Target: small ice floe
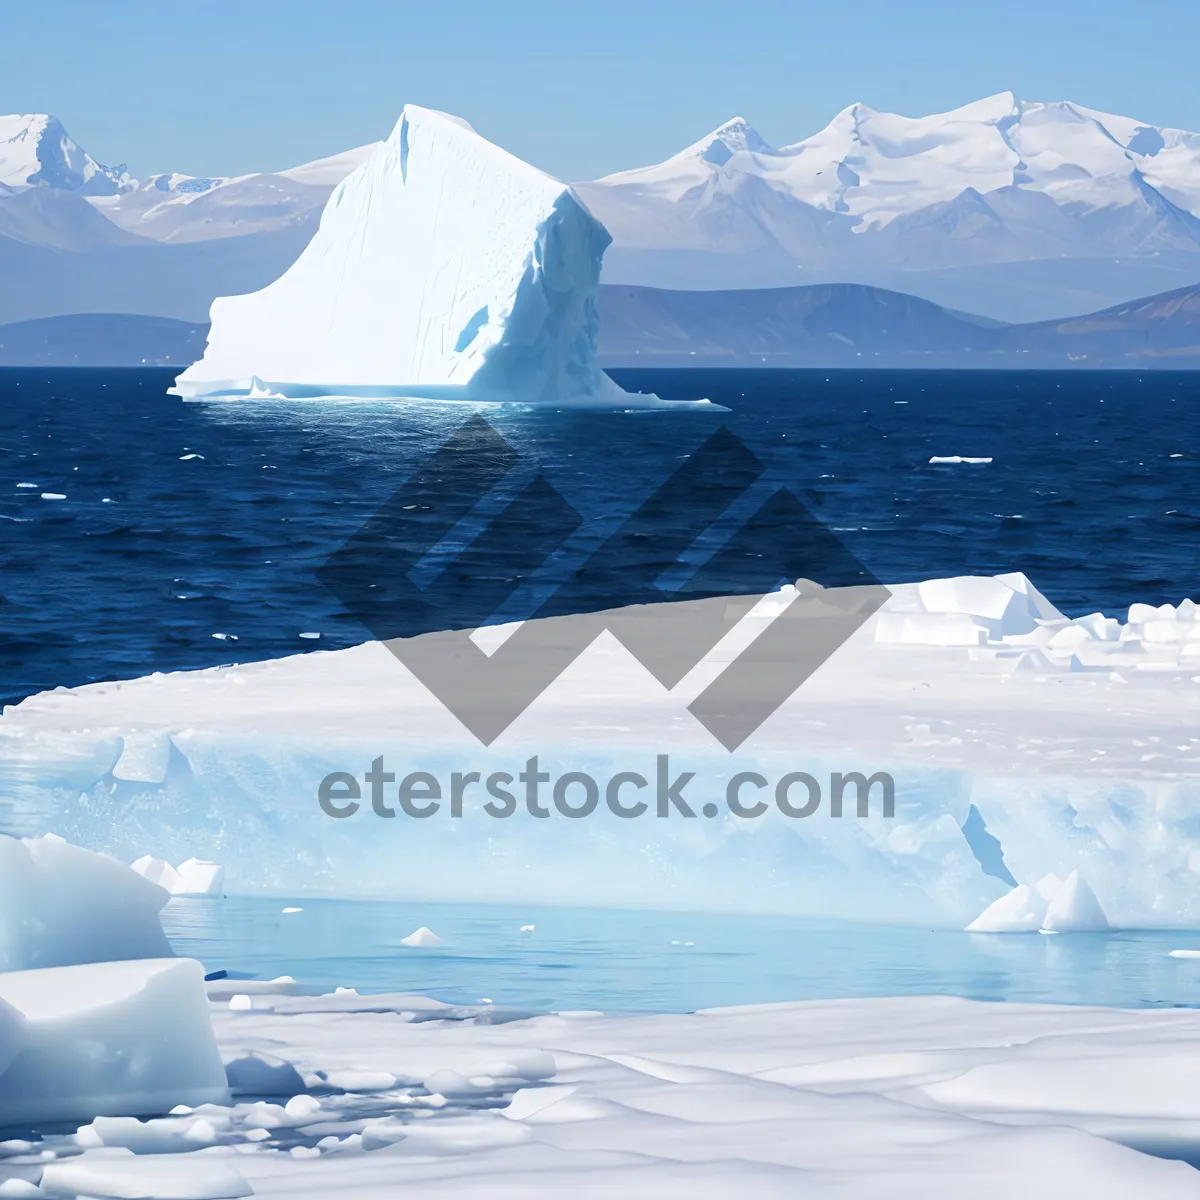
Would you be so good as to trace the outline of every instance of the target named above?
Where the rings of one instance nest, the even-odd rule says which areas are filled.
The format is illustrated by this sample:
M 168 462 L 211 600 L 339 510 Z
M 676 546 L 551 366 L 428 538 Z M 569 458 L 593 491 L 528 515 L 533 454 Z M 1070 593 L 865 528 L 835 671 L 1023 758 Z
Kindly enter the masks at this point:
M 15 485 L 20 489 L 38 489 L 38 484 L 31 482 L 21 482 Z
M 136 1115 L 163 1113 L 175 1105 L 229 1104 L 227 1080 L 212 1030 L 201 965 L 190 959 L 160 958 L 24 970 L 0 974 L 0 1013 L 17 1018 L 12 1036 L 0 1028 L 0 1062 L 5 1068 L 0 1089 L 0 1125 L 28 1127 L 52 1122 L 91 1121 L 103 1112 Z M 92 1195 L 119 1195 L 123 1193 L 81 1187 L 77 1190 Z M 113 1064 L 136 1064 L 136 1070 L 114 1070 Z M 131 1196 L 163 1193 L 126 1192 Z
M 292 906 L 285 907 L 281 910 L 282 914 L 292 914 L 299 913 L 303 911 L 302 907 Z
M 224 1066 L 232 1095 L 277 1096 L 292 1097 L 303 1092 L 305 1088 L 304 1080 L 291 1062 L 256 1050 L 248 1050 L 225 1062 Z
M 300 632 L 299 637 L 303 639 L 314 640 L 318 639 L 322 636 L 320 632 Z
M 535 930 L 536 926 L 532 924 L 529 924 L 520 926 L 520 932 L 532 932 Z
M 969 933 L 1033 933 L 1103 932 L 1111 928 L 1096 895 L 1077 870 L 1073 870 L 1063 882 L 1052 874 L 1045 875 L 1035 886 L 1020 884 L 991 904 L 966 929 Z
M 422 926 L 411 934 L 401 939 L 401 944 L 411 947 L 435 947 L 443 944 L 442 939 L 427 927 Z
M 204 456 L 196 453 L 189 453 L 180 457 L 180 461 L 199 460 L 204 460 Z
M 1181 959 L 1200 959 L 1200 950 L 1190 949 L 1176 949 L 1169 952 L 1170 957 Z
M 977 457 L 953 455 L 954 456 L 934 456 L 929 459 L 930 464 L 989 464 L 994 461 L 992 457 Z
M 66 494 L 48 492 L 42 492 L 40 497 L 44 500 L 51 501 L 58 501 L 67 499 Z
M 234 641 L 239 640 L 237 635 L 224 632 L 215 632 L 211 635 L 214 639 L 221 640 L 232 640 Z

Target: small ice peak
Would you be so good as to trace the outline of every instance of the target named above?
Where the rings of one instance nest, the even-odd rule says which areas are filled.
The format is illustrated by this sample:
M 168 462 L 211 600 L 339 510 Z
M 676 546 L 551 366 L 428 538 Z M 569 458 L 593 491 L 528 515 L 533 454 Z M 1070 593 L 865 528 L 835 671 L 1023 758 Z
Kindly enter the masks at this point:
M 1030 933 L 1040 930 L 1046 912 L 1047 902 L 1037 889 L 1022 883 L 1011 890 L 988 906 L 979 916 L 966 927 L 966 932 L 979 933 Z
M 421 948 L 441 946 L 444 941 L 435 933 L 427 927 L 422 926 L 406 937 L 400 939 L 402 945 Z
M 1053 873 L 1045 875 L 1034 885 L 1020 884 L 992 903 L 965 928 L 968 933 L 1040 933 L 1104 932 L 1111 928 L 1094 892 L 1076 868 L 1062 881 Z
M 1049 903 L 1042 926 L 1043 933 L 1089 932 L 1104 932 L 1111 927 L 1097 897 L 1077 868 L 1068 875 Z
M 697 157 L 716 167 L 724 167 L 738 152 L 747 152 L 755 154 L 771 154 L 775 151 L 743 117 L 738 116 L 729 120 L 684 150 L 676 157 Z
M 162 887 L 173 896 L 220 896 L 224 888 L 225 867 L 217 863 L 192 857 L 175 867 L 166 861 L 147 854 L 134 861 L 130 869 Z

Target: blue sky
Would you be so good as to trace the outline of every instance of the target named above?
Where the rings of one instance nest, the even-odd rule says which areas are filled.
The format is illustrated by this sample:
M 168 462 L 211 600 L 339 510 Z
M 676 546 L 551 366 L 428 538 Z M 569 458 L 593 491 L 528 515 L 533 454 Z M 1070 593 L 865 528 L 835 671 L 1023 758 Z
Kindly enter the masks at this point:
M 1006 0 L 996 3 L 967 0 L 688 0 L 457 0 L 417 4 L 399 0 L 43 0 L 0 6 L 0 112 L 52 111 L 79 142 L 105 163 L 126 161 L 137 174 L 166 170 L 213 175 L 282 168 L 387 135 L 406 100 L 456 112 L 498 143 L 562 178 L 578 179 L 660 160 L 733 115 L 744 115 L 774 145 L 801 139 L 855 100 L 910 115 L 939 111 L 1009 88 L 1025 99 L 1067 99 L 1155 123 L 1200 130 L 1200 89 L 1194 80 L 1200 36 L 1200 0 Z

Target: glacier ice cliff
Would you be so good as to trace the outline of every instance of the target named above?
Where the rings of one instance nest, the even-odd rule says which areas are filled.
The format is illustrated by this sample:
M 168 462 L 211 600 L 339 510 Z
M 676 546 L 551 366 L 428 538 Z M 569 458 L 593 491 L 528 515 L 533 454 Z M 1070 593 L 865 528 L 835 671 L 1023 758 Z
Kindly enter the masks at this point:
M 257 293 L 216 299 L 212 307 L 212 327 L 203 359 L 180 374 L 172 391 L 185 398 L 271 396 L 413 397 L 484 402 L 627 404 L 633 399 L 602 373 L 596 362 L 598 323 L 595 298 L 603 252 L 612 239 L 568 187 L 485 140 L 463 121 L 443 113 L 408 105 L 389 139 L 332 193 L 312 242 L 283 276 Z
M 149 846 L 175 860 L 196 854 L 227 865 L 228 891 L 520 901 L 816 915 L 964 926 L 1016 883 L 1036 887 L 1038 927 L 1058 879 L 1078 870 L 1113 927 L 1182 927 L 1200 922 L 1200 686 L 1200 606 L 1134 604 L 1125 619 L 1063 616 L 1022 574 L 896 585 L 885 608 L 839 648 L 735 753 L 726 752 L 687 707 L 771 621 L 769 595 L 669 692 L 612 635 L 603 633 L 493 744 L 483 747 L 381 643 L 262 662 L 42 693 L 0 715 L 0 822 L 21 833 L 45 830 L 130 862 Z M 396 811 L 398 781 L 410 772 L 429 772 L 449 801 L 453 772 L 507 772 L 515 781 L 533 755 L 550 778 L 586 771 L 602 788 L 619 772 L 636 772 L 648 782 L 646 819 L 620 820 L 600 804 L 589 820 L 570 820 L 553 804 L 547 820 L 521 809 L 498 821 L 486 813 L 481 782 L 468 789 L 460 817 L 447 802 L 428 820 Z M 732 778 L 747 770 L 771 784 L 798 770 L 828 784 L 834 772 L 891 773 L 895 790 L 892 818 L 875 798 L 866 815 L 834 820 L 827 799 L 803 820 L 769 806 L 759 819 L 743 819 L 724 804 Z M 358 812 L 334 821 L 317 803 L 320 784 L 337 771 L 362 781 Z M 655 814 L 658 756 L 669 757 L 668 779 L 692 774 L 681 794 L 692 810 Z M 398 780 L 386 788 L 396 819 L 376 817 L 365 773 L 377 757 Z M 160 736 L 172 744 L 164 771 L 129 766 Z M 773 795 L 750 780 L 741 793 L 743 804 Z

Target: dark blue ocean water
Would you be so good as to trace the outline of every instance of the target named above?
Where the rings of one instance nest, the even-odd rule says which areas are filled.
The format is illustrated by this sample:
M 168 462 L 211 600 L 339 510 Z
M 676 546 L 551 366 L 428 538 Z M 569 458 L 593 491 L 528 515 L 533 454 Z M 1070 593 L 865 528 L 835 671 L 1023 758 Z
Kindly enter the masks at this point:
M 1118 611 L 1135 600 L 1158 602 L 1197 595 L 1200 540 L 1200 375 L 1183 373 L 657 371 L 615 373 L 623 385 L 678 398 L 708 397 L 730 407 L 730 413 L 490 410 L 485 417 L 579 512 L 582 537 L 604 538 L 720 425 L 734 432 L 766 464 L 769 478 L 792 489 L 878 579 L 897 582 L 944 574 L 1022 570 L 1065 612 Z M 186 404 L 165 394 L 169 370 L 0 370 L 0 699 L 9 701 L 49 687 L 351 645 L 371 635 L 317 579 L 315 571 L 469 415 L 458 406 L 409 403 L 292 403 Z M 614 574 L 593 580 L 595 607 L 621 603 L 623 582 Z M 686 498 L 656 517 L 667 532 L 691 527 Z M 451 587 L 445 591 L 445 625 L 474 623 Z M 931 465 L 934 456 L 992 457 L 989 464 Z M 508 544 L 498 558 L 497 572 L 511 569 Z

